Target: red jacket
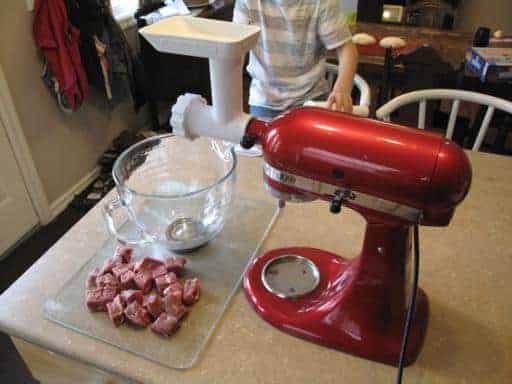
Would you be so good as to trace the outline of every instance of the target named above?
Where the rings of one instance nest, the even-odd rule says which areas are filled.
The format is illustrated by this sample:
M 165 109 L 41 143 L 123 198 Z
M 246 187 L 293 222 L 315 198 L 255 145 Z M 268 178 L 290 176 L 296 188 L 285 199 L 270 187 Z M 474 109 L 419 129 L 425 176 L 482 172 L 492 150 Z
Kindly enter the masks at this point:
M 88 91 L 88 84 L 86 75 L 81 61 L 79 47 L 79 38 L 80 34 L 79 30 L 70 24 L 64 0 L 36 0 L 33 28 L 34 37 L 37 45 L 43 52 L 46 58 L 48 65 L 59 84 L 61 90 L 67 98 L 70 108 L 75 109 L 79 107 L 87 95 Z

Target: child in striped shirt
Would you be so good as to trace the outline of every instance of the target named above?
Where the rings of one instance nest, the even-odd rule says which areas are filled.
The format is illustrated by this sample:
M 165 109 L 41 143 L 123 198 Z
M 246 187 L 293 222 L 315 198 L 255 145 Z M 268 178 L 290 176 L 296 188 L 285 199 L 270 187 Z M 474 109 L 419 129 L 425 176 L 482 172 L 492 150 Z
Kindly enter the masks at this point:
M 351 35 L 340 6 L 340 0 L 236 0 L 234 11 L 233 22 L 256 25 L 262 29 L 256 46 L 251 51 L 247 70 L 252 78 L 249 101 L 251 114 L 264 118 L 273 118 L 288 108 L 302 104 L 306 101 L 328 95 L 328 107 L 334 109 L 350 113 L 352 109 L 351 89 L 357 64 L 357 50 L 351 39 Z M 325 76 L 326 50 L 337 50 L 339 66 L 338 79 L 330 91 Z

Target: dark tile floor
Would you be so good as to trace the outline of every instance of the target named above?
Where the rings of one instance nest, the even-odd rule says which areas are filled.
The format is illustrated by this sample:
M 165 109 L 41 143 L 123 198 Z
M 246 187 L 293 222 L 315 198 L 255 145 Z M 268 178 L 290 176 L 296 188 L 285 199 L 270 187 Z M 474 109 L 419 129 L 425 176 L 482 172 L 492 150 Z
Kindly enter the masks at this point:
M 20 276 L 61 237 L 66 232 L 87 212 L 85 209 L 80 209 L 70 206 L 49 224 L 41 228 L 20 244 L 7 255 L 4 259 L 0 261 L 0 294 L 6 289 Z

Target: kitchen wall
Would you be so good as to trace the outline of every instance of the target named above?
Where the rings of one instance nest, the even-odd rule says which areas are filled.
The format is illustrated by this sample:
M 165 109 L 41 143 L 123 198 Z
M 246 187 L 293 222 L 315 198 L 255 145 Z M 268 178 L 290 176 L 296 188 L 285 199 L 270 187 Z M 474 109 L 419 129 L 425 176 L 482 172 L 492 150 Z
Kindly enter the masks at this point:
M 95 168 L 98 158 L 116 136 L 124 129 L 137 129 L 144 126 L 145 113 L 134 114 L 132 104 L 126 103 L 111 111 L 107 105 L 105 99 L 99 92 L 91 95 L 86 103 L 76 112 L 69 114 L 62 112 L 41 81 L 41 62 L 34 44 L 31 31 L 33 14 L 27 11 L 25 1 L 15 0 L 3 0 L 0 12 L 0 64 L 4 72 L 34 161 L 50 203 L 56 200 Z M 132 30 L 128 37 L 135 41 L 136 33 Z
M 484 26 L 488 27 L 492 30 L 502 29 L 509 34 L 512 34 L 512 0 L 462 0 L 457 13 L 456 22 L 456 29 L 470 32 L 474 32 L 480 26 Z

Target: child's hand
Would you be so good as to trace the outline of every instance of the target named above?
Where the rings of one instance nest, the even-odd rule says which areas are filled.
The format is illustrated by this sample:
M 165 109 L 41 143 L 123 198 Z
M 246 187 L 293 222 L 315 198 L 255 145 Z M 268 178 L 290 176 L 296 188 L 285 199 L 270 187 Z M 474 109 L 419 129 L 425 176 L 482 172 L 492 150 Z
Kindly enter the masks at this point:
M 352 113 L 352 99 L 350 94 L 346 92 L 340 91 L 336 89 L 332 91 L 327 100 L 327 108 L 330 109 L 344 112 L 348 113 Z

